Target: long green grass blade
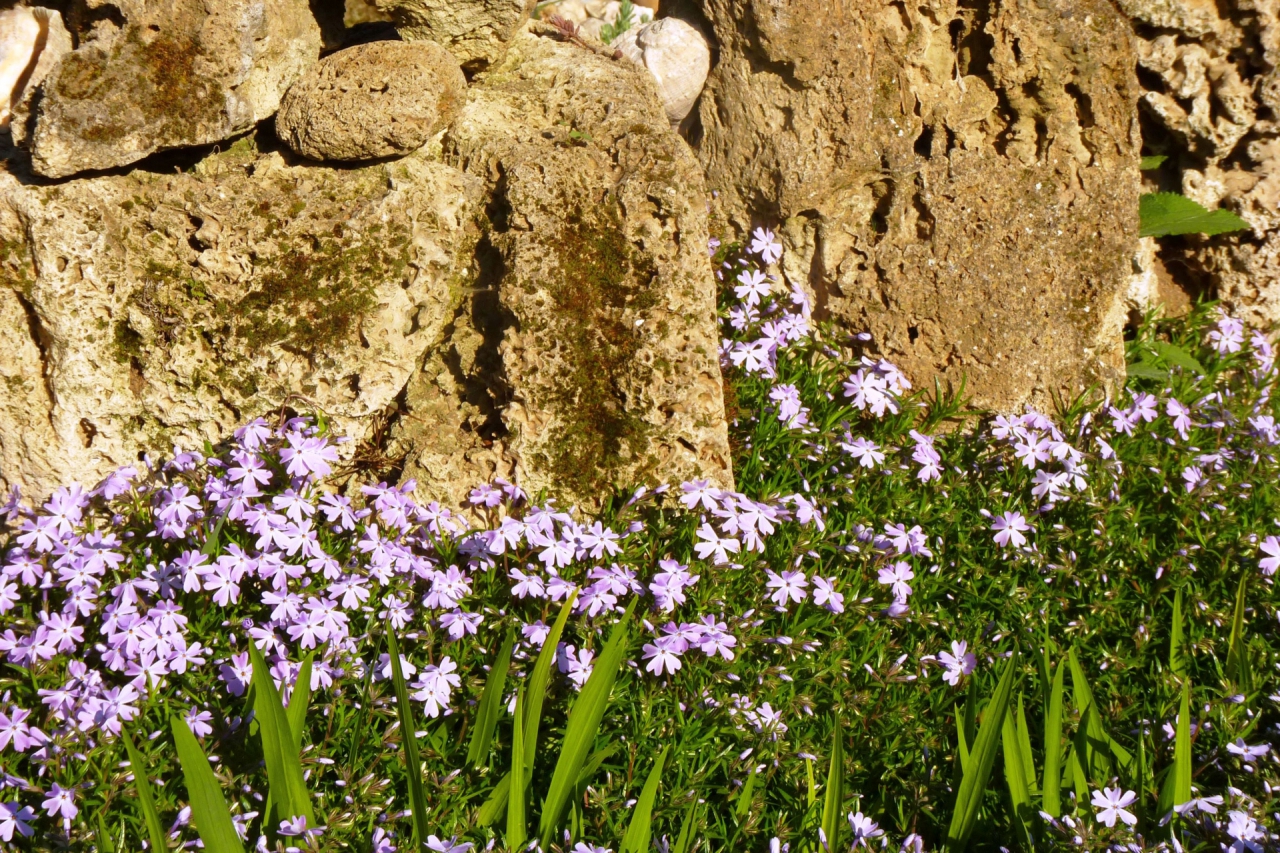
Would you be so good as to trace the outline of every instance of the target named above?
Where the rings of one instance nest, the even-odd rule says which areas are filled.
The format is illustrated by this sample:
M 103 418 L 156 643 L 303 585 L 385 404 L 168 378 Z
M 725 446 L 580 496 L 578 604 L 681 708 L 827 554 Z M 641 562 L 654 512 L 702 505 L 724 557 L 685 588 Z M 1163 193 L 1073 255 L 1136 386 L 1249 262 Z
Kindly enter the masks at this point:
M 497 659 L 492 667 L 486 680 L 477 712 L 476 720 L 469 745 L 467 760 L 469 764 L 478 769 L 484 766 L 498 721 L 514 640 L 514 633 L 509 631 Z
M 385 626 L 390 664 L 405 758 L 405 766 L 413 824 L 413 851 L 420 851 L 429 834 L 430 826 L 427 821 L 427 807 L 422 778 L 422 768 L 418 747 L 415 722 L 407 686 L 402 669 L 398 644 L 393 628 L 388 620 Z
M 1106 733 L 1091 690 L 1074 648 L 1068 651 L 1068 660 L 1071 671 L 1074 704 L 1081 713 L 1081 729 L 1085 734 L 1083 739 L 1077 738 L 1077 751 L 1084 766 L 1088 768 L 1089 779 L 1095 786 L 1100 788 L 1109 783 L 1112 776 L 1110 759 L 1109 739 Z
M 1062 715 L 1065 667 L 1060 661 L 1054 673 L 1045 714 L 1044 739 L 1044 771 L 1042 785 L 1042 810 L 1055 818 L 1061 817 L 1062 739 Z
M 116 853 L 116 846 L 112 838 L 103 818 L 103 814 L 100 811 L 96 816 L 96 826 L 94 839 L 98 849 L 98 853 Z M 155 848 L 153 841 L 152 850 L 158 850 L 163 853 L 165 848 Z
M 663 749 L 648 776 L 633 811 L 631 819 L 621 845 L 621 853 L 649 853 L 652 828 L 652 813 L 664 765 L 670 749 L 669 745 Z
M 616 752 L 622 744 L 614 742 L 592 754 L 591 758 L 585 763 L 579 773 L 574 787 L 582 787 L 593 777 L 605 760 Z
M 695 796 L 686 809 L 682 822 L 682 826 L 672 853 L 692 853 L 695 845 L 695 837 L 697 818 L 698 801 Z
M 610 698 L 611 691 L 621 668 L 627 645 L 629 626 L 635 603 L 634 599 L 621 620 L 613 627 L 609 639 L 593 667 L 591 674 L 570 709 L 560 753 L 544 800 L 539 832 L 544 850 L 549 849 L 552 836 L 566 809 L 583 765 L 591 751 Z
M 837 717 L 833 735 L 829 767 L 823 805 L 822 820 L 821 826 L 829 849 L 836 850 L 843 821 L 842 809 L 844 800 L 844 786 L 843 728 L 841 720 Z
M 1236 593 L 1227 660 L 1227 675 L 1241 693 L 1249 694 L 1252 690 L 1252 680 L 1244 625 L 1248 572 L 1241 577 Z
M 1175 592 L 1170 637 L 1169 662 L 1170 671 L 1178 675 L 1184 675 L 1186 668 L 1184 642 L 1183 594 L 1181 587 Z
M 139 807 L 144 819 L 152 849 L 161 853 L 167 849 L 167 841 L 162 823 L 157 809 L 153 787 L 147 774 L 145 763 L 128 731 L 122 728 L 121 734 L 135 779 L 135 786 L 138 793 Z
M 985 792 L 1000 744 L 1001 733 L 1013 688 L 1018 655 L 1015 651 L 1008 661 L 994 693 L 985 710 L 985 714 L 973 743 L 969 758 L 965 765 L 948 832 L 946 846 L 949 853 L 960 853 L 966 846 L 977 820 Z
M 526 798 L 525 792 L 527 767 L 524 758 L 523 728 L 518 722 L 524 709 L 524 693 L 522 688 L 517 694 L 515 723 L 513 730 L 510 779 L 507 803 L 506 842 L 507 850 L 513 853 L 522 849 L 527 839 Z
M 255 643 L 249 642 L 248 647 L 253 672 L 252 678 L 255 694 L 254 707 L 267 770 L 270 797 L 276 805 L 277 815 L 281 820 L 301 816 L 306 817 L 308 826 L 315 826 L 316 822 L 304 778 L 298 750 L 283 703 L 265 661 Z
M 313 665 L 314 652 L 310 652 L 303 660 L 286 711 L 295 750 L 300 752 L 306 724 L 306 715 L 308 710 L 311 694 L 311 681 Z
M 754 792 L 758 779 L 758 774 L 753 766 L 748 775 L 747 779 L 738 794 L 734 811 L 735 816 L 740 820 L 748 815 L 754 796 Z
M 236 831 L 225 797 L 208 760 L 185 720 L 178 714 L 171 716 L 171 727 L 189 798 L 192 821 L 207 853 L 243 853 L 243 846 Z M 162 846 L 155 849 L 162 851 L 167 848 Z
M 511 775 L 509 771 L 499 781 L 477 813 L 476 826 L 485 827 L 493 825 L 504 812 L 509 794 L 511 781 Z
M 566 600 L 541 649 L 527 683 L 525 716 L 523 738 L 526 768 L 533 768 L 535 759 L 543 704 L 548 688 L 552 666 L 555 660 L 560 639 L 577 597 L 576 590 Z M 524 780 L 527 786 L 529 779 L 527 775 Z
M 1026 850 L 1032 849 L 1030 832 L 1026 822 L 1031 809 L 1029 785 L 1027 779 L 1024 760 L 1017 730 L 1017 724 L 1012 713 L 1004 713 L 1001 734 L 1003 752 L 1004 774 L 1012 808 L 1012 823 L 1021 846 Z
M 1166 778 L 1159 797 L 1158 808 L 1161 815 L 1167 814 L 1176 806 L 1181 805 L 1191 799 L 1192 765 L 1190 723 L 1190 681 L 1184 681 L 1175 732 L 1174 762 Z
M 977 704 L 976 679 L 969 679 L 963 711 L 957 715 L 957 753 L 955 765 L 953 769 L 953 788 L 958 789 L 963 776 L 963 772 L 968 763 L 971 745 L 975 736 L 977 711 Z
M 1038 793 L 1037 779 L 1034 764 L 1034 759 L 1031 746 L 1029 730 L 1026 719 L 1022 694 L 1020 693 L 1018 698 L 1017 715 L 1015 722 L 1019 749 L 1023 764 L 1024 776 L 1029 792 L 1033 794 Z

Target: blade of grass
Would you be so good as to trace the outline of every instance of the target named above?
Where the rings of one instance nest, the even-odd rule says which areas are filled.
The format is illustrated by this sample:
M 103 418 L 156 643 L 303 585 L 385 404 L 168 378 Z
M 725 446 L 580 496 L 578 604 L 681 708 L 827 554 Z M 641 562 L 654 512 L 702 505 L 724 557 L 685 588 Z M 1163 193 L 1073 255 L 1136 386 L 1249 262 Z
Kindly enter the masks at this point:
M 1001 731 L 1004 774 L 1012 808 L 1012 823 L 1021 846 L 1028 851 L 1032 849 L 1030 833 L 1026 823 L 1026 816 L 1030 810 L 1030 793 L 1025 770 L 1025 765 L 1013 713 L 1006 712 L 1003 716 Z
M 698 799 L 694 797 L 686 809 L 681 828 L 677 841 L 672 853 L 691 853 L 695 845 L 694 836 L 697 820 Z
M 969 759 L 965 765 L 947 835 L 946 848 L 951 853 L 960 853 L 965 847 L 977 821 L 983 798 L 1000 743 L 1000 735 L 1012 692 L 1018 656 L 1016 650 L 1007 663 L 996 689 L 986 708 L 984 717 L 973 744 Z
M 1244 625 L 1248 572 L 1241 577 L 1236 593 L 1227 660 L 1227 675 L 1241 693 L 1249 694 L 1252 689 L 1251 676 Z
M 1020 693 L 1018 699 L 1017 716 L 1015 720 L 1019 751 L 1022 759 L 1024 777 L 1029 792 L 1033 794 L 1038 793 L 1038 789 L 1029 732 L 1025 714 L 1022 694 Z
M 427 809 L 415 725 L 406 682 L 403 675 L 398 644 L 393 628 L 388 620 L 385 626 L 390 664 L 402 739 L 404 744 L 405 766 L 413 824 L 413 850 L 420 851 L 429 834 L 430 827 L 426 819 Z
M 171 727 L 188 794 L 192 821 L 207 853 L 243 853 L 243 846 L 239 838 L 222 790 L 207 758 L 185 720 L 178 714 L 171 716 Z M 158 847 L 159 852 L 166 847 Z
M 512 752 L 509 790 L 507 800 L 506 843 L 508 851 L 518 851 L 522 849 L 527 839 L 527 822 L 525 808 L 526 767 L 524 758 L 523 729 L 518 723 L 513 728 Z M 522 687 L 517 695 L 515 720 L 519 721 L 524 707 L 524 693 Z
M 530 769 L 534 766 L 543 702 L 547 692 L 551 669 L 565 625 L 572 611 L 577 595 L 575 590 L 566 600 L 541 649 L 527 683 L 525 716 L 523 738 L 525 754 L 525 767 Z M 529 783 L 529 777 L 525 776 L 525 785 Z
M 1068 660 L 1071 671 L 1074 703 L 1081 713 L 1081 729 L 1085 734 L 1084 740 L 1077 738 L 1077 749 L 1083 765 L 1088 768 L 1089 779 L 1097 787 L 1101 788 L 1110 782 L 1112 775 L 1109 753 L 1109 739 L 1106 733 L 1092 693 L 1074 648 L 1068 651 Z
M 562 817 L 583 765 L 595 741 L 626 651 L 630 622 L 635 605 L 634 598 L 621 620 L 614 627 L 584 686 L 571 707 L 565 729 L 562 745 L 544 802 L 539 833 L 543 849 L 549 849 L 552 835 Z
M 579 773 L 575 783 L 575 787 L 581 787 L 593 777 L 605 760 L 616 752 L 620 748 L 620 743 L 615 742 L 595 752 L 585 764 Z
M 737 797 L 734 813 L 736 817 L 740 820 L 745 817 L 748 813 L 753 800 L 754 792 L 758 777 L 754 765 L 749 772 L 748 777 Z
M 494 824 L 505 809 L 510 790 L 511 776 L 509 771 L 499 781 L 477 813 L 476 825 L 480 827 L 486 827 Z
M 1175 593 L 1173 605 L 1169 655 L 1169 665 L 1170 671 L 1178 675 L 1185 675 L 1184 642 L 1183 596 L 1182 590 L 1178 589 Z
M 843 730 L 841 720 L 837 717 L 833 735 L 829 767 L 823 805 L 822 820 L 821 826 L 829 849 L 835 849 L 839 840 L 839 835 L 843 820 L 842 809 L 844 798 L 843 783 L 844 779 Z
M 1044 739 L 1044 763 L 1042 809 L 1052 817 L 1057 818 L 1061 816 L 1062 736 L 1062 713 L 1065 667 L 1060 661 L 1054 673 L 1045 716 Z
M 167 847 L 167 840 L 155 801 L 154 791 L 146 770 L 146 766 L 128 730 L 122 729 L 121 734 L 135 780 L 139 803 L 153 851 L 165 851 Z
M 508 670 L 514 641 L 514 633 L 509 631 L 497 659 L 490 671 L 483 689 L 471 738 L 468 749 L 467 762 L 477 769 L 484 765 L 498 720 Z
M 664 765 L 670 749 L 669 744 L 661 752 L 649 774 L 634 808 L 631 819 L 621 845 L 621 853 L 649 853 L 652 825 L 652 813 Z
M 116 847 L 104 820 L 102 811 L 96 815 L 96 826 L 94 839 L 98 849 L 98 853 L 116 853 Z M 155 848 L 153 843 L 153 850 L 158 849 L 163 853 L 164 848 Z
M 1162 816 L 1167 814 L 1176 806 L 1183 804 L 1191 799 L 1192 766 L 1190 726 L 1190 681 L 1184 681 L 1175 731 L 1175 744 L 1173 765 L 1167 775 L 1158 800 L 1158 810 Z
M 252 668 L 252 680 L 256 694 L 254 707 L 267 770 L 270 797 L 276 804 L 277 811 L 282 808 L 288 812 L 282 818 L 306 817 L 308 826 L 316 826 L 315 819 L 303 774 L 298 749 L 293 745 L 298 742 L 291 730 L 288 718 L 278 691 L 262 656 L 255 643 L 249 642 L 248 647 Z
M 310 651 L 302 661 L 295 685 L 286 710 L 295 750 L 300 753 L 306 721 L 306 717 L 311 695 L 311 681 L 314 653 Z

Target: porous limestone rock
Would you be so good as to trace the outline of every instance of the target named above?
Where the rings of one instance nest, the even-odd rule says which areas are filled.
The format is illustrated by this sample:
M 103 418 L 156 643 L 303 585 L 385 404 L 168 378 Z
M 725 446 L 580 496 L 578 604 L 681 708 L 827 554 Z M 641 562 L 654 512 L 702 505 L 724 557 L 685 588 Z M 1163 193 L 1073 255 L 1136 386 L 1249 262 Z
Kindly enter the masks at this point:
M 447 125 L 460 110 L 467 83 L 453 55 L 438 45 L 427 42 L 379 41 L 342 50 L 323 58 L 287 91 L 275 120 L 276 133 L 294 152 L 313 160 L 355 161 L 397 155 L 416 150 Z
M 38 497 L 67 481 L 93 482 L 111 468 L 137 460 L 140 452 L 166 453 L 175 442 L 188 448 L 220 440 L 247 418 L 276 415 L 283 404 L 326 411 L 339 431 L 367 440 L 452 317 L 480 234 L 476 222 L 484 188 L 479 180 L 418 153 L 390 164 L 342 169 L 287 164 L 278 153 L 255 155 L 246 140 L 185 173 L 163 174 L 139 171 L 38 186 L 0 168 L 0 400 L 0 486 L 18 485 Z
M 787 250 L 781 272 L 792 282 L 811 289 L 818 315 L 836 317 L 849 331 L 872 333 L 874 350 L 896 362 L 919 385 L 930 386 L 934 375 L 958 385 L 962 373 L 976 404 L 1005 411 L 1049 403 L 1053 391 L 1072 396 L 1095 381 L 1112 388 L 1123 377 L 1122 306 L 1138 233 L 1138 93 L 1128 23 L 1106 0 L 931 0 L 907 4 L 865 0 L 695 0 L 714 31 L 720 57 L 699 104 L 698 151 L 725 218 L 737 228 L 778 224 Z
M 321 43 L 320 29 L 305 0 L 116 0 L 113 15 L 102 17 L 74 51 L 65 56 L 45 81 L 35 113 L 30 149 L 35 173 L 54 178 L 131 164 L 156 151 L 223 141 L 252 128 L 258 122 L 274 114 L 286 89 L 318 59 Z
M 1280 323 L 1280 0 L 1251 0 L 1245 3 L 1219 5 L 1205 0 L 1120 0 L 1120 6 L 1134 21 L 1143 89 L 1144 137 L 1151 150 L 1171 157 L 1154 176 L 1165 190 L 1180 191 L 1209 208 L 1226 207 L 1250 223 L 1251 231 L 1208 238 L 1192 237 L 1161 241 L 1160 253 L 1184 289 L 1205 288 L 1236 315 L 1261 328 Z
M 447 48 L 467 70 L 479 70 L 501 59 L 509 42 L 529 19 L 537 0 L 374 0 L 376 7 L 394 23 L 402 38 L 408 41 L 432 41 Z
M 672 132 L 646 71 L 571 44 L 525 34 L 515 38 L 502 64 L 473 80 L 465 107 L 443 138 L 445 159 L 493 186 L 475 291 L 456 313 L 446 345 L 430 354 L 408 387 L 394 445 L 407 450 L 405 473 L 436 492 L 459 480 L 458 459 L 507 477 L 514 474 L 531 493 L 543 488 L 586 502 L 598 501 L 614 484 L 671 482 L 700 477 L 726 487 L 732 483 L 718 354 L 715 281 L 707 255 L 706 195 L 697 163 L 684 141 Z

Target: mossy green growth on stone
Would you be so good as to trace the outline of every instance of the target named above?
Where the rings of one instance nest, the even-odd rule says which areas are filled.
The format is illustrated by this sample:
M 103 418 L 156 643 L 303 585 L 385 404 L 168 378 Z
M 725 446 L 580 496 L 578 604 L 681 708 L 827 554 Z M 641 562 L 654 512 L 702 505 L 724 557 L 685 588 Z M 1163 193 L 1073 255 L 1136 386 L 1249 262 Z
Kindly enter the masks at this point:
M 624 233 L 616 199 L 611 198 L 589 212 L 580 209 L 569 217 L 552 246 L 561 276 L 548 285 L 556 318 L 547 331 L 562 345 L 567 372 L 559 378 L 552 395 L 560 421 L 540 454 L 539 466 L 552 473 L 558 485 L 584 495 L 610 486 L 623 465 L 632 470 L 645 448 L 649 425 L 634 413 L 639 401 L 627 398 L 629 390 L 647 386 L 653 370 L 639 358 L 643 347 L 642 330 L 635 325 L 636 312 L 653 308 L 657 301 L 653 283 L 657 273 L 652 261 L 634 248 Z

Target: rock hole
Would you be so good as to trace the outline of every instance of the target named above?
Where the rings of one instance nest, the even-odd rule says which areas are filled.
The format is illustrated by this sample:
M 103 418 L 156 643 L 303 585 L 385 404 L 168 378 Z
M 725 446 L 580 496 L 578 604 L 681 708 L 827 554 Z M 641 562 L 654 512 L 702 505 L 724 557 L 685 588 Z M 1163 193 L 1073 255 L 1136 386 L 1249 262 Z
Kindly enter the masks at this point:
M 58 257 L 56 261 L 56 268 L 59 273 L 65 272 L 68 265 L 68 259 L 64 257 Z
M 910 342 L 914 343 L 918 339 L 919 335 L 919 331 L 918 326 L 914 325 L 908 326 L 908 335 Z
M 958 68 L 961 74 L 976 76 L 994 84 L 990 74 L 990 68 L 994 46 L 994 38 L 985 31 L 990 19 L 993 5 L 985 0 L 961 0 L 957 7 L 957 17 L 948 28 L 952 38 L 953 50 L 956 54 Z M 999 88 L 992 84 L 993 89 Z
M 86 418 L 82 418 L 79 423 L 79 427 L 84 448 L 91 448 L 94 439 L 98 433 L 96 426 Z
M 928 126 L 924 126 L 914 142 L 914 151 L 921 157 L 928 158 L 932 157 L 932 147 L 934 135 L 933 129 Z
M 886 180 L 876 183 L 873 187 L 873 197 L 876 203 L 870 218 L 870 224 L 873 231 L 878 235 L 884 235 L 889 230 L 889 216 L 892 210 L 894 199 L 894 186 L 892 181 Z
M 948 127 L 944 127 L 946 138 L 946 143 L 945 154 L 949 157 L 952 151 L 953 151 L 959 147 L 956 133 Z
M 697 450 L 693 443 L 682 437 L 677 437 L 676 441 L 689 451 L 696 454 Z
M 1091 128 L 1095 126 L 1095 120 L 1090 97 L 1086 94 L 1074 83 L 1067 83 L 1065 87 L 1066 93 L 1072 97 L 1076 105 L 1077 122 L 1081 128 Z
M 917 190 L 912 196 L 912 205 L 915 216 L 915 226 L 917 238 L 922 241 L 929 241 L 933 239 L 935 219 L 924 200 L 920 178 L 917 175 Z

